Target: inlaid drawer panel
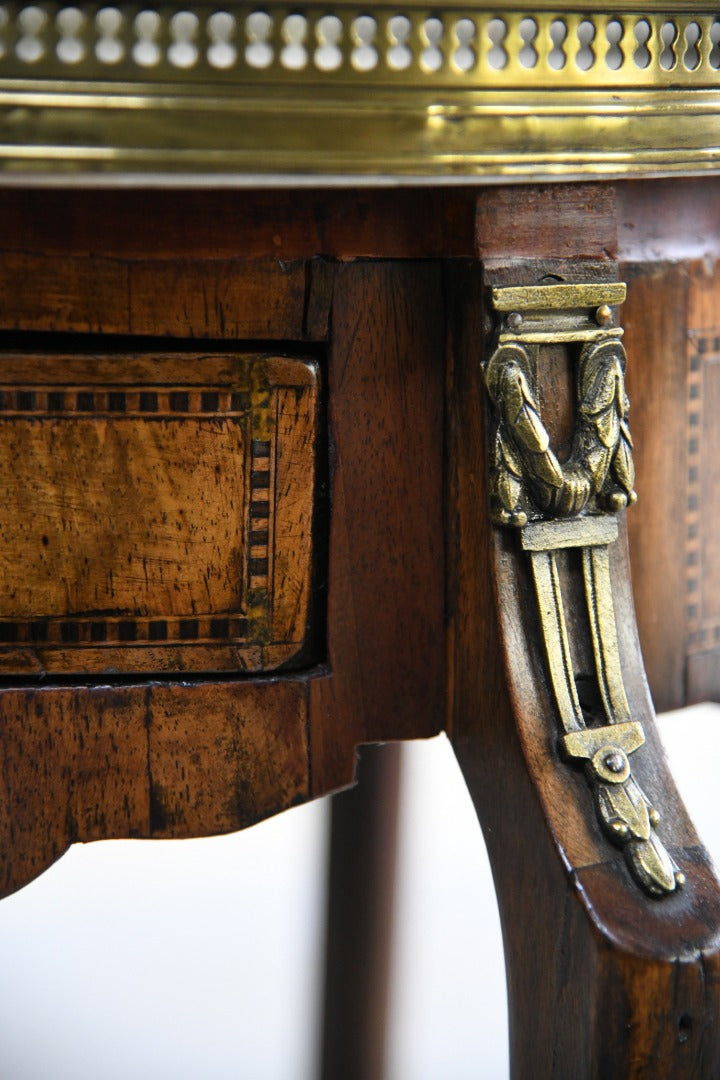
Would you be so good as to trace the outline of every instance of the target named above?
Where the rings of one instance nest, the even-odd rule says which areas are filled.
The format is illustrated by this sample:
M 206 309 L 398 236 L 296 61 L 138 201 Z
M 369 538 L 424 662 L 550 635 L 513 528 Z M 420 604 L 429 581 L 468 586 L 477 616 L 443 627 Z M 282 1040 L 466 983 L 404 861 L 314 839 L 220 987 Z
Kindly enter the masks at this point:
M 177 353 L 33 356 L 0 354 L 0 672 L 68 673 L 271 670 L 296 658 L 306 643 L 310 618 L 319 387 L 318 367 L 311 361 L 263 355 Z

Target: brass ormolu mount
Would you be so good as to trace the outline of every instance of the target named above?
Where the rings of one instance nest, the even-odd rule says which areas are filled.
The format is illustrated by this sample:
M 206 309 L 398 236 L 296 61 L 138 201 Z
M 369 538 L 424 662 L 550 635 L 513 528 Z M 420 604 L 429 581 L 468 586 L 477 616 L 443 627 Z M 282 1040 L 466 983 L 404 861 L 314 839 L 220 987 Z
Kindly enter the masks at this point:
M 562 284 L 493 289 L 491 301 L 500 319 L 493 350 L 484 366 L 485 381 L 494 410 L 490 470 L 491 514 L 496 525 L 515 527 L 530 558 L 553 697 L 564 733 L 560 746 L 566 758 L 583 763 L 595 794 L 598 818 L 608 837 L 622 848 L 633 877 L 651 897 L 660 897 L 675 891 L 685 880 L 654 831 L 660 818 L 632 776 L 629 757 L 646 741 L 641 724 L 632 718 L 623 683 L 615 619 L 608 547 L 618 538 L 616 512 L 635 502 L 632 442 L 628 425 L 629 406 L 624 381 L 626 359 L 620 327 L 614 325 L 613 307 L 625 299 L 624 283 L 577 285 Z M 538 402 L 537 361 L 541 346 L 563 344 L 576 351 L 576 423 L 569 459 L 561 463 L 552 448 Z M 595 679 L 606 723 L 598 726 L 581 705 L 573 663 L 557 555 L 569 548 L 579 549 Z
M 623 301 L 626 285 L 564 285 L 495 289 L 492 300 L 497 311 L 507 313 L 495 348 L 485 368 L 486 384 L 499 418 L 494 433 L 491 491 L 495 523 L 523 526 L 529 518 L 548 516 L 564 517 L 585 511 L 618 510 L 635 501 L 632 444 L 627 421 L 629 406 L 624 383 L 626 358 L 621 339 L 623 330 L 612 326 L 612 305 Z M 580 345 L 577 369 L 577 425 L 570 460 L 562 466 L 553 451 L 537 404 L 536 375 L 537 350 L 544 344 L 564 343 Z

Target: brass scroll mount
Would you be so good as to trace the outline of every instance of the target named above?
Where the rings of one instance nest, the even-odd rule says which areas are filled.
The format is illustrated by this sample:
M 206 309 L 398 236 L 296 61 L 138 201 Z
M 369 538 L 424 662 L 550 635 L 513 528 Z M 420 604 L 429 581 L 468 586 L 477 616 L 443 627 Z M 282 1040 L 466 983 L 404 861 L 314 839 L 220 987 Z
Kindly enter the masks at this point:
M 641 723 L 632 717 L 624 686 L 618 643 L 610 565 L 610 547 L 618 537 L 617 512 L 636 502 L 628 401 L 625 386 L 626 355 L 612 309 L 626 298 L 624 283 L 571 285 L 561 284 L 492 289 L 492 301 L 499 323 L 493 348 L 484 366 L 485 382 L 493 408 L 490 459 L 491 514 L 495 525 L 516 528 L 531 566 L 552 695 L 563 733 L 560 743 L 564 758 L 583 765 L 594 794 L 598 820 L 607 837 L 622 849 L 633 879 L 653 898 L 674 893 L 686 881 L 654 831 L 661 818 L 632 775 L 630 757 L 646 742 Z M 563 462 L 555 451 L 541 413 L 538 371 L 540 350 L 547 345 L 567 347 L 574 362 L 575 424 L 568 456 Z M 587 628 L 586 652 L 593 656 L 595 684 L 605 723 L 581 704 L 566 616 L 566 598 L 558 559 L 566 549 L 577 549 L 587 617 L 576 624 Z

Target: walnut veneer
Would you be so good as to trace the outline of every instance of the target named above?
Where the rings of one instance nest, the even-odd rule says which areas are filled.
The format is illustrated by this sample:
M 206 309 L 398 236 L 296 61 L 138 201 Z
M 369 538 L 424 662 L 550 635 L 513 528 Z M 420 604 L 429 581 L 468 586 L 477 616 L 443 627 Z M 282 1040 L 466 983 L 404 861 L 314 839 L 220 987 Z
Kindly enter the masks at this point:
M 717 695 L 720 685 L 720 552 L 716 424 L 720 346 L 720 183 L 707 180 L 549 186 L 343 191 L 3 191 L 0 251 L 0 492 L 3 557 L 0 566 L 0 883 L 5 894 L 31 880 L 74 842 L 111 837 L 183 837 L 230 831 L 353 782 L 357 745 L 450 732 L 480 815 L 494 866 L 508 959 L 513 1071 L 517 1077 L 715 1077 L 720 1074 L 720 891 L 652 735 L 652 709 L 636 645 L 626 551 L 615 554 L 618 627 L 631 706 L 647 725 L 650 751 L 642 782 L 664 811 L 663 838 L 688 878 L 684 891 L 658 902 L 641 894 L 592 816 L 584 778 L 560 762 L 546 726 L 552 707 L 525 571 L 504 535 L 494 535 L 487 511 L 485 406 L 480 369 L 487 338 L 484 273 L 522 274 L 530 259 L 555 276 L 612 265 L 630 285 L 624 315 L 640 503 L 628 516 L 635 599 L 649 682 L 659 708 Z M 568 373 L 560 373 L 547 400 L 563 401 Z

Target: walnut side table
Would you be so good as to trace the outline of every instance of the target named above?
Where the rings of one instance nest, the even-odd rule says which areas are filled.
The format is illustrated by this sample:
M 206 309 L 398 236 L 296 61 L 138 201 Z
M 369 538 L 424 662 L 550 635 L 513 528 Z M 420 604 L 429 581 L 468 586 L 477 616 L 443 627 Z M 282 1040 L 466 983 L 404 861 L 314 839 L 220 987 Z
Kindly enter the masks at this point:
M 720 278 L 720 18 L 680 6 L 639 14 L 623 2 L 612 15 L 576 8 L 308 7 L 78 8 L 43 2 L 0 7 L 1 174 L 0 479 L 4 560 L 0 569 L 0 869 L 4 894 L 30 881 L 75 842 L 112 837 L 185 837 L 230 831 L 353 782 L 358 745 L 449 733 L 479 813 L 495 874 L 507 959 L 513 1077 L 716 1077 L 720 1074 L 720 886 L 676 792 L 655 733 L 652 700 L 663 709 L 720 693 L 720 570 L 717 412 Z

